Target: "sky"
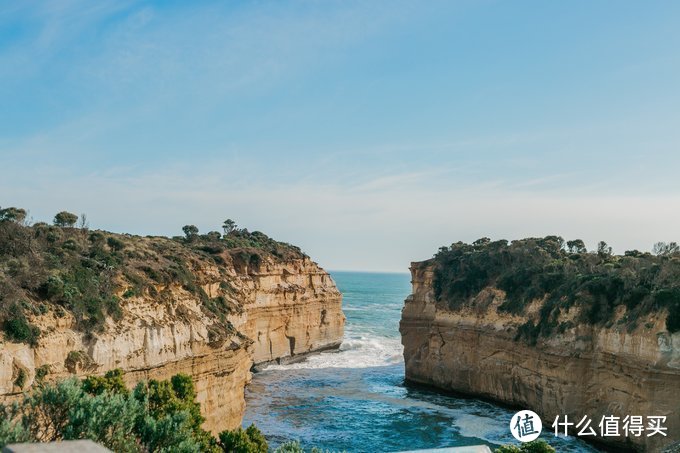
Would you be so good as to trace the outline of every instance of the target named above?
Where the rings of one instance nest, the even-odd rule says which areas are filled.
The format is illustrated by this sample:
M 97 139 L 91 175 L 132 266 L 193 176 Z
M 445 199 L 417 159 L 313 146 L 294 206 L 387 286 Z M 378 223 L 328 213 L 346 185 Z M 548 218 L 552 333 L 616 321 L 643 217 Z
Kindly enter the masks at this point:
M 388 1 L 181 1 L 71 0 L 43 2 L 0 0 L 0 206 L 26 207 L 34 221 L 50 221 L 58 210 L 86 213 L 92 228 L 146 235 L 179 235 L 184 224 L 195 224 L 203 232 L 218 230 L 224 219 L 299 246 L 326 269 L 407 272 L 410 262 L 430 258 L 440 246 L 485 237 L 511 239 L 556 234 L 568 239 L 582 238 L 591 249 L 602 239 L 620 253 L 629 249 L 650 250 L 654 241 L 680 241 L 680 2 L 668 1 Z

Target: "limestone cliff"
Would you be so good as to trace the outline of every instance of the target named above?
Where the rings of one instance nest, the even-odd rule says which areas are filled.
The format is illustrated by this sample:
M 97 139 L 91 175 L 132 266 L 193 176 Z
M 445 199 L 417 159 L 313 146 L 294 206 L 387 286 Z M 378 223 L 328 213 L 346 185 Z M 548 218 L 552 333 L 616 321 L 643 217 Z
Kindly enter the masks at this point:
M 243 316 L 234 321 L 235 326 L 253 341 L 252 350 L 252 357 L 255 364 L 291 359 L 312 352 L 339 347 L 343 337 L 344 319 L 341 309 L 341 296 L 330 276 L 309 259 L 288 262 L 283 266 L 270 263 L 266 263 L 248 278 L 243 280 Z
M 206 418 L 205 428 L 214 432 L 239 426 L 245 409 L 244 393 L 253 363 L 275 360 L 337 346 L 342 340 L 344 321 L 340 294 L 330 276 L 315 263 L 295 249 L 262 250 L 263 236 L 256 236 L 260 248 L 238 247 L 224 241 L 204 243 L 197 239 L 188 245 L 176 240 L 105 234 L 116 239 L 101 247 L 110 263 L 89 276 L 99 279 L 99 286 L 112 293 L 113 308 L 95 324 L 95 314 L 79 312 L 77 303 L 62 296 L 51 297 L 49 291 L 38 289 L 20 292 L 1 279 L 0 298 L 5 297 L 4 306 L 27 307 L 25 317 L 33 329 L 39 329 L 39 337 L 30 344 L 10 340 L 6 332 L 0 344 L 0 396 L 10 400 L 42 379 L 53 380 L 73 375 L 84 376 L 119 368 L 125 372 L 125 380 L 131 386 L 143 379 L 166 379 L 177 373 L 185 373 L 193 377 L 199 402 Z M 64 258 L 42 285 L 55 286 L 55 273 L 60 272 L 58 288 L 70 286 L 72 272 L 61 272 L 62 267 L 83 271 Z M 66 231 L 64 235 L 76 243 L 68 243 L 71 248 L 83 247 L 83 252 L 74 252 L 80 261 L 94 255 L 93 247 L 77 237 L 85 233 Z M 79 294 L 88 294 L 88 286 L 80 283 Z M 33 251 L 47 255 L 50 249 Z M 106 272 L 112 273 L 108 280 L 101 276 Z
M 492 285 L 475 292 L 466 303 L 455 304 L 440 300 L 435 295 L 435 259 L 411 264 L 413 292 L 406 300 L 400 327 L 404 349 L 406 379 L 410 382 L 430 385 L 441 389 L 497 401 L 516 407 L 534 410 L 543 418 L 544 429 L 551 430 L 551 425 L 557 415 L 567 415 L 571 421 L 579 421 L 585 414 L 590 417 L 596 430 L 602 415 L 664 415 L 669 436 L 613 437 L 595 439 L 621 449 L 659 451 L 663 446 L 679 440 L 680 430 L 680 333 L 670 334 L 665 327 L 665 311 L 639 318 L 637 328 L 623 330 L 615 322 L 605 326 L 570 322 L 577 320 L 577 308 L 561 312 L 562 321 L 569 320 L 568 326 L 531 342 L 518 339 L 518 330 L 530 320 L 538 320 L 543 300 L 536 300 L 521 314 L 512 314 L 498 308 L 506 301 L 506 293 Z

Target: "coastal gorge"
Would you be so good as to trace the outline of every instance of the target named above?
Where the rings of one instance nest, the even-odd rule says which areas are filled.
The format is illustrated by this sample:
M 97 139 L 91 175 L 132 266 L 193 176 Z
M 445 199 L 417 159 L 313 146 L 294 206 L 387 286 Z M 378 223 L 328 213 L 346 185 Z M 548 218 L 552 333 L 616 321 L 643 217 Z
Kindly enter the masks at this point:
M 295 246 L 278 242 L 259 232 L 252 232 L 229 225 L 228 231 L 199 234 L 195 227 L 185 229 L 185 236 L 174 238 L 126 235 L 75 227 L 75 221 L 52 225 L 41 223 L 28 226 L 15 217 L 0 222 L 0 318 L 3 327 L 0 339 L 0 398 L 7 403 L 37 384 L 74 376 L 98 375 L 119 368 L 128 387 L 144 379 L 167 379 L 179 373 L 191 376 L 205 419 L 204 428 L 215 433 L 240 426 L 245 408 L 244 390 L 251 377 L 251 369 L 258 364 L 298 359 L 309 353 L 338 347 L 342 341 L 345 317 L 342 312 L 342 297 L 330 275 Z
M 551 236 L 507 242 L 482 239 L 471 244 L 457 243 L 440 249 L 433 259 L 411 263 L 412 293 L 406 300 L 400 326 L 404 350 L 406 381 L 538 412 L 543 420 L 544 430 L 552 431 L 551 425 L 557 416 L 577 422 L 584 416 L 591 417 L 595 429 L 603 416 L 664 416 L 668 435 L 636 436 L 595 437 L 589 440 L 623 451 L 658 451 L 679 441 L 680 423 L 680 260 L 676 247 L 659 247 L 656 254 L 629 251 L 622 256 L 613 255 L 607 244 L 601 243 L 595 252 L 587 252 L 581 240 L 565 242 L 561 237 Z

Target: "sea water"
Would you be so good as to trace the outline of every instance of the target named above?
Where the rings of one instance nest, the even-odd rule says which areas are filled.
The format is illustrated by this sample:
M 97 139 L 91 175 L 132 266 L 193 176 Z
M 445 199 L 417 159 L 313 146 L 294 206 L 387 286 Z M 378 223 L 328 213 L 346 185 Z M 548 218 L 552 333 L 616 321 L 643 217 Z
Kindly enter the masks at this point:
M 264 432 L 273 447 L 290 440 L 299 440 L 306 448 L 317 447 L 336 451 L 361 452 L 389 452 L 417 449 L 486 444 L 492 448 L 515 441 L 509 429 L 509 423 L 514 411 L 480 400 L 454 397 L 426 389 L 409 387 L 404 382 L 404 366 L 398 326 L 404 300 L 410 292 L 410 276 L 405 274 L 330 272 L 343 295 L 343 309 L 347 318 L 344 341 L 338 351 L 326 352 L 311 356 L 303 362 L 287 365 L 273 365 L 254 375 L 246 394 L 247 407 L 243 426 L 254 423 Z M 544 426 L 542 437 L 560 452 L 593 452 L 598 451 L 575 438 L 555 439 L 550 426 Z

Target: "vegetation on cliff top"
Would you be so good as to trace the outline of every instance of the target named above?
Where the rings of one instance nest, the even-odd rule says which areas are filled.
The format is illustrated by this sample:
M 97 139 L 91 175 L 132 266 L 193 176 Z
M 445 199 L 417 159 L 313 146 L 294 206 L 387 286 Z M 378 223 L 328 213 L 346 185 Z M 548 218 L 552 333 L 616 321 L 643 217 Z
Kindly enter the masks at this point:
M 233 292 L 225 269 L 233 267 L 240 273 L 257 269 L 265 258 L 281 261 L 305 257 L 299 248 L 273 240 L 263 233 L 239 229 L 231 219 L 223 223 L 224 234 L 216 231 L 201 235 L 196 227 L 190 225 L 183 228 L 186 236 L 170 238 L 124 235 L 89 229 L 86 217 L 62 211 L 55 216 L 52 226 L 42 222 L 29 225 L 26 221 L 27 213 L 23 209 L 11 207 L 0 209 L 0 323 L 8 340 L 36 345 L 41 331 L 30 322 L 31 317 L 51 312 L 61 317 L 68 311 L 74 316 L 77 328 L 87 332 L 94 331 L 102 327 L 107 316 L 117 318 L 121 315 L 120 300 L 146 294 L 164 301 L 169 295 L 157 292 L 172 285 L 180 286 L 198 298 L 204 311 L 223 320 L 226 314 L 238 308 L 230 296 Z M 202 283 L 194 270 L 215 264 L 225 274 L 217 297 L 209 298 L 201 287 Z
M 497 310 L 515 314 L 524 314 L 527 306 L 535 300 L 542 300 L 538 322 L 529 320 L 519 328 L 517 336 L 534 344 L 539 337 L 571 328 L 577 323 L 612 326 L 618 309 L 623 307 L 626 311 L 616 322 L 632 330 L 645 315 L 667 311 L 666 328 L 671 332 L 680 331 L 680 251 L 677 244 L 656 243 L 653 254 L 627 250 L 623 256 L 613 255 L 606 243 L 600 241 L 596 252 L 587 252 L 582 240 L 564 241 L 561 237 L 549 236 L 544 238 L 531 238 L 513 241 L 481 239 L 469 244 L 460 242 L 441 248 L 434 258 L 435 265 L 433 286 L 437 302 L 455 310 L 469 304 L 484 288 L 491 287 L 504 290 L 506 297 Z M 559 316 L 573 307 L 579 308 L 577 318 L 561 321 Z

